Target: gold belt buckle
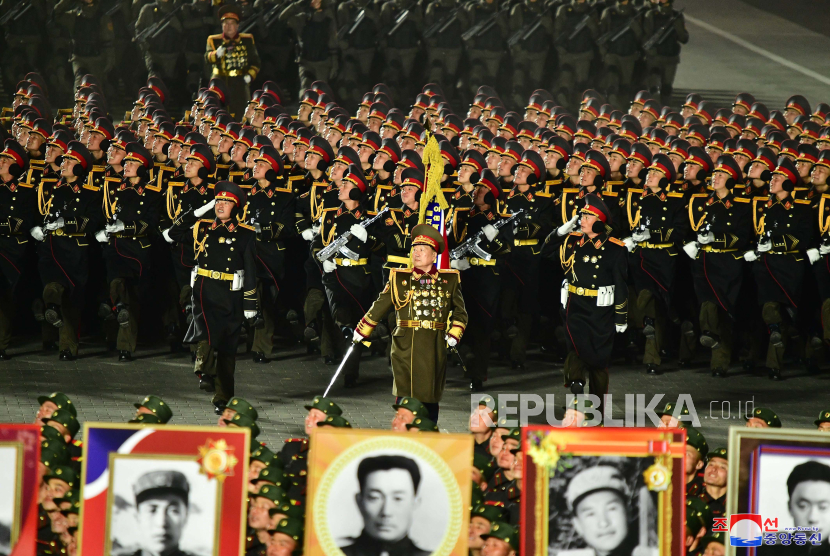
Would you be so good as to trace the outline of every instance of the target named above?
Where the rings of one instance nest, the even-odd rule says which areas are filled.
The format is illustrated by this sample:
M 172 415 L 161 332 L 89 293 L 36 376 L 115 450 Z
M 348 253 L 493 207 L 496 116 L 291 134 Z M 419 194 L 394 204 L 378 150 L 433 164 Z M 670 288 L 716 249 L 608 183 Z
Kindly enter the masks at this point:
M 420 327 L 424 329 L 428 329 L 430 324 L 429 321 L 420 321 Z
M 576 291 L 577 295 L 578 295 L 582 296 L 583 295 L 585 291 L 583 287 L 578 287 Z
M 221 274 L 217 271 L 211 271 L 210 277 L 213 279 L 220 279 Z
M 59 228 L 54 231 L 54 235 L 59 236 L 63 236 L 64 234 L 64 232 L 62 228 Z
M 350 259 L 347 258 L 342 260 L 342 266 L 346 266 L 347 267 L 351 265 L 351 259 Z

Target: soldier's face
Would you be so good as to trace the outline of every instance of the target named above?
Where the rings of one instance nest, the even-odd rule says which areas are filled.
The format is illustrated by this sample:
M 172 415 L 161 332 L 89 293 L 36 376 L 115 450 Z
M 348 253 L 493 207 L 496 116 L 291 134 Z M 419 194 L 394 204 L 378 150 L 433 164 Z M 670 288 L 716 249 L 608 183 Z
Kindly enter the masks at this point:
M 360 145 L 357 151 L 359 156 L 360 162 L 365 164 L 369 162 L 369 159 L 374 152 L 375 151 L 366 145 Z
M 311 112 L 311 106 L 307 104 L 301 104 L 298 109 L 298 120 L 303 121 L 307 121 Z
M 258 180 L 265 179 L 265 176 L 268 170 L 272 169 L 270 165 L 263 161 L 258 161 L 254 163 L 253 172 L 253 178 Z
M 773 174 L 771 178 L 770 187 L 770 193 L 778 195 L 776 194 L 783 192 L 783 182 L 785 181 L 785 177 L 780 174 Z M 762 428 L 766 426 L 766 423 L 759 419 L 752 417 L 747 422 L 748 428 L 753 420 L 763 423 L 763 427 L 756 425 L 753 426 L 753 428 Z
M 401 432 L 407 432 L 406 424 L 411 424 L 415 419 L 415 415 L 407 409 L 401 407 L 397 409 L 395 414 L 391 422 L 391 430 Z M 413 256 L 413 261 L 415 258 L 415 249 L 420 247 L 419 252 L 420 254 L 426 246 L 416 246 L 412 248 Z M 415 266 L 423 266 L 416 263 Z M 403 189 L 409 189 L 408 187 Z
M 485 535 L 489 533 L 491 529 L 491 525 L 490 521 L 484 518 L 476 516 L 472 516 L 469 528 L 469 540 L 468 545 L 470 549 L 481 549 L 484 545 L 484 539 L 481 538 L 481 535 Z
M 416 199 L 416 195 L 420 189 L 415 186 L 404 186 L 401 190 L 401 199 L 403 203 L 408 206 L 413 210 L 417 202 Z
M 409 115 L 409 119 L 412 119 L 418 121 L 425 112 L 426 111 L 422 108 L 418 106 L 413 106 L 410 111 Z
M 817 165 L 813 167 L 810 176 L 811 176 L 811 180 L 814 185 L 826 185 L 828 177 L 830 177 L 830 170 L 826 167 Z
M 231 151 L 231 160 L 238 163 L 244 163 L 245 159 L 248 149 L 244 143 L 240 142 L 234 142 Z
M 70 178 L 74 177 L 73 169 L 78 162 L 75 160 L 67 157 L 63 157 L 60 168 L 61 168 L 61 176 L 64 177 Z
M 514 453 L 514 462 L 512 468 L 513 475 L 514 479 L 521 479 L 523 476 L 523 453 L 521 451 Z
M 183 528 L 187 520 L 188 512 L 187 506 L 180 496 L 172 493 L 158 495 L 139 504 L 137 508 L 137 516 L 143 547 L 152 553 L 157 554 L 165 553 L 178 548 Z
M 830 482 L 814 480 L 801 482 L 796 485 L 790 498 L 789 509 L 796 527 L 817 527 L 825 539 L 830 532 Z
M 637 178 L 644 167 L 643 163 L 637 160 L 629 160 L 627 167 L 627 171 L 626 176 L 630 178 Z
M 364 105 L 359 106 L 355 116 L 356 119 L 364 123 L 366 123 L 368 117 L 369 111 L 369 107 Z
M 528 179 L 533 172 L 530 168 L 524 165 L 521 165 L 516 168 L 515 184 L 521 186 L 525 185 L 529 185 Z
M 51 163 L 55 162 L 56 158 L 63 154 L 63 150 L 57 146 L 52 144 L 48 144 L 45 151 L 45 163 Z
M 87 148 L 91 151 L 95 151 L 100 150 L 101 143 L 104 138 L 103 134 L 97 133 L 89 133 L 86 144 Z
M 0 175 L 9 175 L 9 169 L 13 161 L 9 158 L 5 156 L 0 157 Z
M 497 458 L 497 463 L 501 469 L 511 469 L 514 461 L 515 457 L 511 450 L 518 448 L 519 444 L 517 440 L 510 438 L 508 438 L 503 444 L 500 452 Z
M 163 154 L 163 146 L 170 141 L 161 136 L 155 136 L 153 140 L 151 152 L 155 155 L 159 155 Z
M 684 179 L 690 181 L 696 180 L 697 175 L 701 168 L 698 164 L 686 164 L 684 168 Z
M 593 186 L 598 173 L 595 169 L 587 167 L 582 167 L 579 172 L 580 180 L 580 185 L 584 187 Z
M 474 167 L 468 164 L 464 164 L 459 167 L 458 174 L 458 179 L 461 183 L 466 184 L 471 183 L 471 176 L 475 170 Z
M 830 422 L 823 422 L 818 425 L 818 426 L 817 430 L 823 432 L 830 432 Z
M 124 177 L 127 178 L 138 177 L 138 168 L 142 166 L 139 162 L 132 160 L 128 160 L 124 165 Z
M 396 129 L 391 126 L 382 126 L 380 130 L 381 139 L 393 139 L 396 137 L 397 133 Z M 370 119 L 370 122 L 374 120 L 374 119 Z M 369 127 L 371 128 L 371 124 Z
M 788 125 L 792 124 L 800 114 L 798 111 L 790 108 L 787 108 L 784 112 L 785 121 L 786 121 Z
M 304 424 L 305 434 L 309 436 L 311 435 L 313 431 L 317 429 L 317 423 L 318 423 L 326 419 L 326 414 L 322 411 L 313 407 L 309 411 L 305 419 Z
M 574 528 L 590 547 L 599 553 L 609 553 L 619 546 L 625 538 L 628 532 L 628 527 L 626 506 L 618 492 L 609 490 L 602 490 L 587 495 L 578 504 L 574 511 Z
M 387 542 L 395 542 L 404 538 L 408 533 L 413 519 L 413 515 L 420 502 L 409 472 L 403 469 L 396 468 L 368 473 L 363 489 L 355 495 L 357 504 L 364 521 L 364 530 L 371 538 Z
M 306 168 L 305 163 L 305 155 L 308 149 L 308 145 L 304 143 L 294 143 L 294 161 L 297 166 L 304 169 Z
M 249 469 L 248 478 L 249 482 L 258 478 L 261 471 L 267 467 L 265 463 L 261 461 L 257 460 L 251 460 L 249 465 Z
M 692 446 L 687 444 L 685 450 L 686 450 L 685 469 L 685 475 L 690 476 L 698 471 L 703 465 L 700 454 L 697 449 Z
M 728 466 L 728 461 L 718 457 L 713 457 L 706 466 L 704 480 L 707 485 L 718 487 L 725 487 L 727 484 Z
M 35 422 L 40 425 L 43 418 L 49 418 L 58 408 L 54 402 L 47 400 L 40 406 L 36 416 Z
M 233 146 L 233 141 L 232 137 L 226 136 L 222 136 L 218 144 L 218 151 L 221 153 L 228 154 Z
M 342 135 L 340 131 L 331 127 L 326 135 L 326 138 L 329 143 L 333 149 L 337 149 L 339 143 L 342 137 Z
M 313 170 L 317 168 L 318 161 L 323 160 L 321 156 L 315 153 L 307 153 L 305 156 L 305 168 L 308 170 Z
M 226 37 L 231 38 L 235 38 L 238 32 L 239 24 L 237 20 L 232 18 L 227 18 L 222 21 L 222 27 L 223 33 Z
M 181 151 L 181 143 L 176 142 L 171 144 L 168 150 L 168 158 L 174 161 L 178 161 L 178 158 Z
M 189 179 L 196 178 L 198 177 L 198 170 L 203 167 L 202 163 L 195 159 L 191 158 L 186 160 L 184 172 L 184 176 Z
M 31 152 L 38 152 L 45 141 L 44 137 L 38 133 L 29 133 L 25 147 L 25 148 Z
M 808 177 L 810 175 L 812 168 L 812 163 L 805 161 L 798 161 L 795 165 L 798 172 L 801 177 L 804 178 Z
M 291 556 L 291 555 L 297 546 L 297 542 L 289 536 L 283 533 L 278 532 L 272 534 L 270 544 L 269 544 L 266 552 L 266 556 Z
M 401 176 L 404 169 L 403 165 L 397 164 L 393 176 L 393 183 L 399 186 L 402 182 Z
M 231 213 L 235 205 L 234 201 L 222 200 L 218 200 L 215 205 L 214 208 L 216 216 L 220 221 L 225 221 L 231 218 Z
M 490 537 L 484 543 L 481 552 L 481 556 L 508 556 L 515 555 L 515 552 L 508 543 L 500 539 L 494 537 Z M 576 0 L 578 2 L 585 0 Z
M 580 167 L 582 163 L 582 161 L 575 157 L 570 158 L 567 167 L 567 171 L 568 175 L 573 176 L 578 176 L 580 171 Z
M 664 178 L 664 174 L 660 171 L 655 169 L 649 169 L 646 179 L 646 187 L 658 188 L 660 185 L 660 180 Z
M 348 166 L 342 162 L 335 162 L 335 164 L 333 165 L 329 176 L 332 181 L 338 182 L 342 180 L 348 168 Z
M 255 163 L 255 159 L 257 155 L 257 151 L 254 149 L 248 149 L 245 158 L 245 164 L 247 168 L 252 169 Z
M 589 235 L 594 235 L 593 228 L 594 223 L 599 219 L 594 214 L 583 213 L 579 221 L 581 231 L 585 234 Z
M 498 167 L 499 177 L 506 177 L 510 176 L 513 168 L 516 163 L 515 159 L 511 157 L 507 156 L 501 156 Z

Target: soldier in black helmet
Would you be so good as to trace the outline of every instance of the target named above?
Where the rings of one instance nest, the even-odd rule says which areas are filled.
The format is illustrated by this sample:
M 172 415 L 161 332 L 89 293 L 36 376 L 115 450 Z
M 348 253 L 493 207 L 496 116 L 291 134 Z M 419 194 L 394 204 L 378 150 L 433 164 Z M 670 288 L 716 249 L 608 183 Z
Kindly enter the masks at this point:
M 286 7 L 279 15 L 280 21 L 286 22 L 295 32 L 299 42 L 299 52 L 297 59 L 299 66 L 300 89 L 299 96 L 317 80 L 326 80 L 335 78 L 339 72 L 336 17 L 329 0 L 297 0 Z

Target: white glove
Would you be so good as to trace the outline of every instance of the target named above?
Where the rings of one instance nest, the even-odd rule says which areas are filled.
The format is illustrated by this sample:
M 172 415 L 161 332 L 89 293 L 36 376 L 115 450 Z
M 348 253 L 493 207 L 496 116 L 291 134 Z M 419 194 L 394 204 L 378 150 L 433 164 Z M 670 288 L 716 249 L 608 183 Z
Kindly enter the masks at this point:
M 315 235 L 319 234 L 320 230 L 320 226 L 319 223 L 314 223 L 311 228 L 313 233 Z
M 632 235 L 632 239 L 637 243 L 648 241 L 651 237 L 650 231 L 647 228 L 646 230 L 634 232 Z
M 484 226 L 482 230 L 484 234 L 488 241 L 493 241 L 498 234 L 498 230 L 493 225 L 487 224 L 489 225 Z
M 38 241 L 43 241 L 44 239 L 43 229 L 38 226 L 36 226 L 30 229 L 30 235 L 35 239 Z
M 763 253 L 770 251 L 772 247 L 772 242 L 770 241 L 765 241 L 758 244 L 758 246 L 757 251 Z
M 162 232 L 162 235 L 166 242 L 171 243 L 171 244 L 176 242 L 174 240 L 170 237 L 169 232 L 169 228 Z
M 65 221 L 63 217 L 58 217 L 55 221 L 48 224 L 45 227 L 46 230 L 51 231 L 64 227 Z
M 683 249 L 690 258 L 696 259 L 699 249 L 695 242 L 691 242 L 684 245 Z
M 248 319 L 255 318 L 257 314 L 258 313 L 254 310 L 246 310 L 245 309 L 244 314 L 245 319 Z
M 250 84 L 252 80 L 250 74 L 246 74 L 243 78 L 246 84 Z
M 353 224 L 350 229 L 351 234 L 355 237 L 362 242 L 366 242 L 368 237 L 368 233 L 365 228 L 357 224 Z
M 820 256 L 821 255 L 825 255 L 830 254 L 830 244 L 826 245 L 822 244 L 819 249 Z
M 217 60 L 218 59 L 223 57 L 226 52 L 226 48 L 222 44 L 215 52 Z
M 561 226 L 557 230 L 557 235 L 564 236 L 570 233 L 576 229 L 578 220 L 579 220 L 579 215 L 575 215 L 567 222 Z
M 108 241 L 108 236 L 106 230 L 101 230 L 95 234 L 95 236 L 96 240 L 102 243 L 107 243 Z
M 743 257 L 745 261 L 749 262 L 753 262 L 757 260 L 758 256 L 753 251 L 749 251 L 745 253 Z
M 314 234 L 311 228 L 304 230 L 301 234 L 302 238 L 307 241 L 309 241 L 309 242 L 313 240 Z
M 809 259 L 810 263 L 810 264 L 814 264 L 820 259 L 820 255 L 818 249 L 813 248 L 807 250 L 806 253 Z
M 621 325 L 616 324 L 615 327 L 616 333 L 624 333 L 627 329 L 628 325 L 627 324 Z
M 458 342 L 454 337 L 447 335 L 446 334 L 445 339 L 449 347 L 454 347 L 456 346 Z
M 322 262 L 323 269 L 325 273 L 329 273 L 333 272 L 336 268 L 336 263 L 332 261 L 328 260 Z
M 194 214 L 196 217 L 200 217 L 204 215 L 213 209 L 217 200 L 213 199 L 201 207 L 194 210 Z
M 261 233 L 262 229 L 261 230 L 261 225 L 258 223 L 254 223 L 253 225 L 256 233 Z
M 106 232 L 111 233 L 115 233 L 125 230 L 125 225 L 121 220 L 117 220 L 112 224 L 107 224 L 105 227 Z
M 464 259 L 452 260 L 450 264 L 451 268 L 456 270 L 463 271 L 470 268 L 470 263 L 466 258 Z
M 697 240 L 700 244 L 705 245 L 713 242 L 714 240 L 714 234 L 710 232 L 709 233 L 703 234 L 698 234 L 697 239 Z
M 364 338 L 356 329 L 353 334 L 353 340 L 352 338 L 353 343 L 358 343 L 363 341 L 365 339 Z
M 635 247 L 635 243 L 632 237 L 627 237 L 622 240 L 626 247 L 629 252 L 633 251 L 634 247 Z

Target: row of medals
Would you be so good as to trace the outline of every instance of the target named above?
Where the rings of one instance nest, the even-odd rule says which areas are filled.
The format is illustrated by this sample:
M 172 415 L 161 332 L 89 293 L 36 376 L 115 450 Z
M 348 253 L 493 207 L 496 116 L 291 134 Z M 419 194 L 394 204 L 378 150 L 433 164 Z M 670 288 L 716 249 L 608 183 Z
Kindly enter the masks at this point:
M 443 297 L 449 297 L 450 292 L 443 290 L 442 286 L 437 286 L 429 282 L 421 281 L 426 289 L 424 290 L 414 289 L 413 294 L 415 298 L 414 304 L 416 308 L 415 312 L 416 316 L 433 317 L 437 317 L 441 315 L 441 309 L 446 303 Z

